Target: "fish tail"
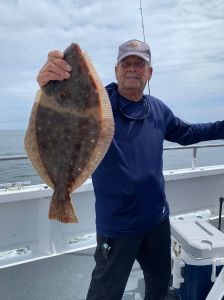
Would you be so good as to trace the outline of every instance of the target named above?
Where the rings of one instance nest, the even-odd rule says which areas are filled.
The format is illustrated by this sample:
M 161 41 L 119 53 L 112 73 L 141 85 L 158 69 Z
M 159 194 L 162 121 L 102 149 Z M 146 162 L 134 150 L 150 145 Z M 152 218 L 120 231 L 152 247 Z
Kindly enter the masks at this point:
M 49 213 L 49 219 L 58 220 L 59 222 L 66 223 L 78 223 L 78 220 L 75 214 L 74 208 L 72 202 L 71 197 L 69 194 L 69 198 L 62 201 L 61 199 L 57 199 L 57 193 L 54 192 L 50 206 Z

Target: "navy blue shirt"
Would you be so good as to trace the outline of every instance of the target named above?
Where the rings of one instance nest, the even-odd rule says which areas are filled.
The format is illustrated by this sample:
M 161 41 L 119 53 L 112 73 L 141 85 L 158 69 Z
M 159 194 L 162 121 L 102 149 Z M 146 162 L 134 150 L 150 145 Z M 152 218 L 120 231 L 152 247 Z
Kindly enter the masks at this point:
M 96 200 L 95 206 L 96 212 L 96 228 L 98 233 L 107 237 L 113 237 L 132 236 L 153 228 L 169 217 L 169 208 L 166 198 L 164 189 L 163 164 L 162 158 L 163 152 L 163 143 L 164 139 L 184 145 L 188 145 L 202 141 L 224 138 L 224 121 L 219 121 L 212 123 L 194 124 L 190 124 L 174 116 L 171 110 L 161 101 L 151 96 L 144 95 L 140 101 L 136 102 L 126 99 L 118 93 L 117 84 L 113 83 L 106 87 L 111 102 L 115 124 L 115 132 L 114 137 L 107 153 L 93 174 L 92 178 Z

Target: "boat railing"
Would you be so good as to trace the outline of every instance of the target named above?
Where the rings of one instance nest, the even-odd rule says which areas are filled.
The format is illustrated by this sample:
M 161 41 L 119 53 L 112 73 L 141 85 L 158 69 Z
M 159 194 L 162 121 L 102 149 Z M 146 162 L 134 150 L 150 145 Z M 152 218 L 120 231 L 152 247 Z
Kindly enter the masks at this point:
M 0 161 L 13 160 L 28 159 L 28 156 L 26 155 L 12 155 L 10 156 L 0 156 Z
M 163 149 L 164 151 L 177 150 L 182 150 L 191 149 L 192 151 L 192 159 L 191 168 L 194 169 L 196 168 L 197 164 L 197 151 L 198 149 L 209 148 L 224 147 L 224 143 L 219 143 L 221 144 L 213 144 L 199 145 L 193 144 L 195 145 L 185 146 L 178 146 L 164 147 Z
M 196 144 L 188 146 L 176 146 L 164 147 L 163 150 L 166 151 L 181 150 L 185 150 L 187 149 L 192 150 L 192 159 L 191 168 L 194 169 L 197 167 L 197 150 L 200 149 L 207 148 L 211 148 L 224 147 L 224 143 L 219 143 L 221 144 L 210 144 L 200 145 Z M 13 155 L 11 156 L 0 156 L 0 161 L 13 160 L 15 160 L 28 159 L 27 155 Z
M 72 198 L 79 221 L 79 223 L 67 224 L 49 220 L 48 213 L 52 197 L 53 190 L 45 184 L 41 184 L 29 185 L 29 181 L 0 184 L 0 234 L 1 238 L 0 245 L 0 269 L 18 264 L 72 252 L 78 251 L 95 247 L 96 243 L 95 230 L 95 197 L 91 180 L 87 180 L 84 184 L 72 193 Z M 213 216 L 217 216 L 219 207 L 217 200 L 224 197 L 224 164 L 213 166 L 206 168 L 196 168 L 197 151 L 199 148 L 218 147 L 224 147 L 224 143 L 214 144 L 183 146 L 164 147 L 164 151 L 179 150 L 189 149 L 192 153 L 192 166 L 195 170 L 189 168 L 185 169 L 178 169 L 177 173 L 172 170 L 166 171 L 164 175 L 166 183 L 166 193 L 172 215 L 179 215 L 187 212 L 198 211 L 211 210 Z M 11 161 L 14 166 L 14 160 L 23 159 L 27 159 L 27 155 L 15 155 L 11 156 L 0 156 L 0 161 Z

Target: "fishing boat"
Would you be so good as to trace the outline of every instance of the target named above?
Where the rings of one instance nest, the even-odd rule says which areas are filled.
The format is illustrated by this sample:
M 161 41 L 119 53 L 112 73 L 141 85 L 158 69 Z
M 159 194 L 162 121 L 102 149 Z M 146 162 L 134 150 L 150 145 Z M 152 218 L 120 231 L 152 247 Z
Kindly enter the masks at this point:
M 8 300 L 41 300 L 84 300 L 86 295 L 94 263 L 93 255 L 96 244 L 95 221 L 95 199 L 91 179 L 89 179 L 71 195 L 77 211 L 79 224 L 63 224 L 57 221 L 48 220 L 48 212 L 52 194 L 52 190 L 45 184 L 38 184 L 32 185 L 27 182 L 20 182 L 2 183 L 0 189 L 0 281 L 1 299 Z M 173 264 L 169 295 L 169 299 L 198 300 L 219 300 L 224 299 L 224 272 L 222 268 L 224 264 L 224 224 L 222 210 L 224 194 L 224 165 L 197 166 L 197 149 L 202 148 L 211 148 L 224 147 L 223 143 L 218 144 L 196 145 L 184 147 L 165 147 L 163 151 L 180 151 L 184 149 L 192 152 L 192 162 L 190 167 L 183 169 L 164 170 L 164 176 L 166 183 L 166 193 L 171 212 L 172 246 L 172 260 Z M 135 263 L 128 281 L 123 300 L 137 300 L 144 299 L 144 284 L 143 275 L 139 265 Z M 0 161 L 6 160 L 27 159 L 25 155 L 0 157 Z

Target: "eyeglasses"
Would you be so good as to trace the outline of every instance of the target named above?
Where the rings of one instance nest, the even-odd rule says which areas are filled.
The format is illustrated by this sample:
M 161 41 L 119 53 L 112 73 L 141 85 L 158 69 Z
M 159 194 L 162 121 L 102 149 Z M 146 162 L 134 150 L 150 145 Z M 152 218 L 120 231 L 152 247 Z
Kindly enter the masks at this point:
M 131 109 L 131 111 L 124 112 L 124 111 L 121 106 L 120 102 L 117 95 L 116 99 L 117 105 L 121 114 L 125 117 L 132 120 L 142 120 L 149 116 L 150 114 L 150 102 L 146 99 L 145 98 L 144 105 L 141 111 L 136 112 L 135 110 L 134 113 Z

